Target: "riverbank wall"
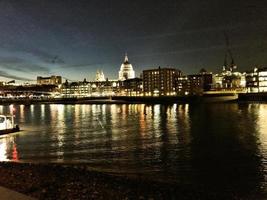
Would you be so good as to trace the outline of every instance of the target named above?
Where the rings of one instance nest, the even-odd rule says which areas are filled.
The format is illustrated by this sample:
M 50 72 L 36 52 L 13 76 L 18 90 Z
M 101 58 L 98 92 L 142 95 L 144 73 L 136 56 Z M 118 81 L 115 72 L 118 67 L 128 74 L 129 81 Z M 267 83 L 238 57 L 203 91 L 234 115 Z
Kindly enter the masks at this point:
M 0 105 L 18 104 L 22 104 L 26 105 L 37 104 L 41 103 L 44 104 L 134 104 L 142 103 L 149 104 L 162 104 L 185 103 L 201 103 L 224 102 L 267 102 L 267 93 L 219 93 L 215 94 L 213 93 L 211 94 L 205 94 L 200 96 L 198 95 L 174 96 L 124 96 L 102 97 L 95 97 L 73 98 L 40 98 L 36 99 L 18 98 L 17 99 L 11 98 L 4 98 L 0 99 Z
M 238 99 L 241 102 L 267 102 L 267 92 L 262 92 L 264 93 L 240 93 Z

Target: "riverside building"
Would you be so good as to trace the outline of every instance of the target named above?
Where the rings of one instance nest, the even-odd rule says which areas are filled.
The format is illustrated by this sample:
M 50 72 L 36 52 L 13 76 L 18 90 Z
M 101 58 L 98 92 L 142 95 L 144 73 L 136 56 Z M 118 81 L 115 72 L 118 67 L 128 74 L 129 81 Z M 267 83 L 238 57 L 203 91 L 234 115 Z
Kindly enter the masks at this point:
M 267 92 L 267 67 L 263 68 L 254 68 L 254 70 L 247 72 L 246 77 L 246 84 L 247 92 Z
M 47 77 L 37 76 L 37 84 L 40 85 L 58 85 L 62 84 L 62 77 L 60 76 L 53 76 Z
M 164 68 L 158 67 L 160 68 L 145 70 L 143 72 L 143 92 L 144 96 L 165 96 L 176 95 L 176 78 L 180 76 L 181 76 L 181 71 L 178 70 L 174 68 Z
M 128 79 L 122 82 L 121 81 L 122 87 L 123 92 L 120 92 L 127 96 L 141 96 L 143 92 L 143 82 L 141 78 L 136 78 L 132 79 Z
M 66 82 L 62 84 L 61 91 L 62 98 L 63 97 L 67 98 L 80 97 L 86 97 L 91 96 L 92 92 L 92 88 L 90 83 L 85 80 L 84 81 L 78 82 L 73 82 L 69 83 L 67 80 Z
M 207 72 L 206 70 L 202 69 L 201 69 L 199 74 L 194 74 L 185 76 L 181 76 L 177 77 L 176 84 L 176 90 L 178 95 L 202 95 L 204 92 L 209 91 L 210 91 L 213 83 L 213 77 L 211 72 Z
M 226 55 L 223 67 L 221 73 L 215 75 L 214 77 L 214 81 L 213 88 L 216 90 L 223 90 L 230 91 L 228 90 L 242 91 L 246 86 L 246 82 L 245 73 L 242 73 L 237 70 L 237 67 L 232 57 L 231 63 L 229 66 L 227 63 L 227 55 Z

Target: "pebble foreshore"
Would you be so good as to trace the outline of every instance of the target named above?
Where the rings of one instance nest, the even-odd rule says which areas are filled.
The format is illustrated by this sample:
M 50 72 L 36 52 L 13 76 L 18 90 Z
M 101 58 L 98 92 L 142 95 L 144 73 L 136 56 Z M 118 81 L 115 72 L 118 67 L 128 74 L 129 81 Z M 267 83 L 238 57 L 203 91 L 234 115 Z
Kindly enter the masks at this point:
M 253 194 L 248 196 L 247 195 L 247 190 L 244 194 L 233 191 L 229 191 L 223 192 L 199 186 L 165 184 L 167 183 L 146 180 L 142 178 L 135 178 L 123 176 L 118 176 L 90 170 L 86 167 L 81 165 L 77 166 L 73 165 L 49 164 L 15 163 L 11 162 L 2 162 L 0 165 L 0 185 L 5 187 L 38 199 L 43 199 L 47 200 L 52 199 L 68 199 L 72 200 L 77 199 L 140 199 L 196 199 L 259 199 L 260 197 Z

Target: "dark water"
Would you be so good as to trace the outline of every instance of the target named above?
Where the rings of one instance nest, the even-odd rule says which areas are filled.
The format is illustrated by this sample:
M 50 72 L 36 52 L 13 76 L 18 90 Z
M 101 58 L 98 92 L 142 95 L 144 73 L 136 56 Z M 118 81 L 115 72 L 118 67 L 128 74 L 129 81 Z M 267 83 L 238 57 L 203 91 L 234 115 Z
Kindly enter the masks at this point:
M 133 174 L 145 177 L 186 184 L 201 184 L 215 186 L 219 184 L 224 187 L 235 188 L 240 191 L 263 192 L 266 188 L 267 152 L 267 104 L 224 104 L 174 105 L 170 106 L 162 105 L 144 106 L 146 105 L 58 105 L 4 106 L 0 107 L 0 113 L 8 113 L 10 109 L 15 109 L 16 120 L 24 131 L 9 136 L 5 136 L 0 139 L 0 160 L 51 162 L 69 162 L 88 163 L 88 166 L 111 172 Z

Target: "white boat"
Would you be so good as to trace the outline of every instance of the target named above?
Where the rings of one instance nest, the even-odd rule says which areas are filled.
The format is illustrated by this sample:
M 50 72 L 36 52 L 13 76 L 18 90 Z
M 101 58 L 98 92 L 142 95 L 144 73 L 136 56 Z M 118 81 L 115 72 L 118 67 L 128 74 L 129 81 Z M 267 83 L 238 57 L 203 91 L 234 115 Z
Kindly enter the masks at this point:
M 16 132 L 18 132 L 20 130 L 18 125 L 15 125 L 14 122 L 14 116 L 12 115 L 0 115 L 0 135 L 5 134 Z

